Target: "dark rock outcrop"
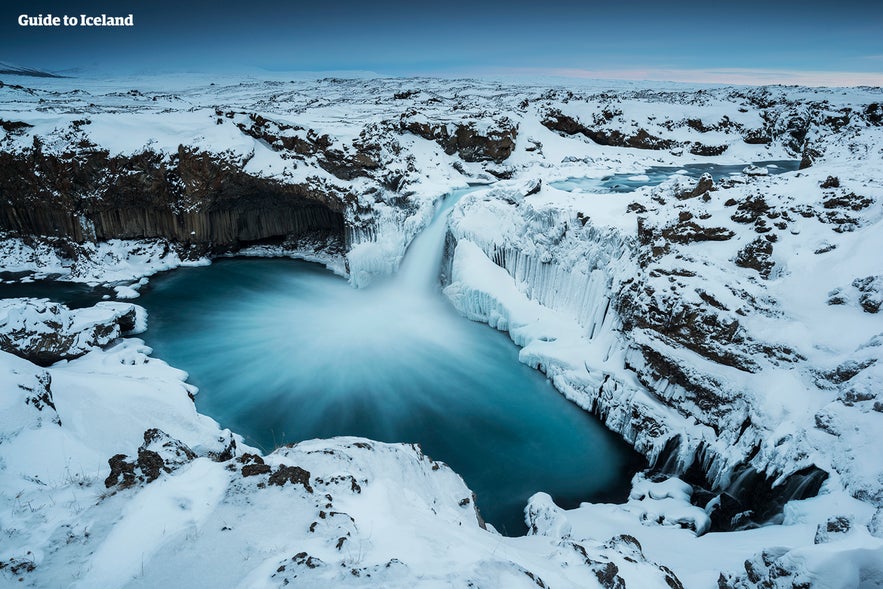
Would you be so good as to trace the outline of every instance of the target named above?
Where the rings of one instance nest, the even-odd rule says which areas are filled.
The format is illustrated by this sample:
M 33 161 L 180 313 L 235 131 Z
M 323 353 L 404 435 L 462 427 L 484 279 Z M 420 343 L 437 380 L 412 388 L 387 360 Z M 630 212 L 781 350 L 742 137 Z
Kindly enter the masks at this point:
M 874 314 L 878 312 L 883 304 L 883 275 L 877 275 L 855 279 L 851 285 L 860 292 L 859 304 L 865 312 Z
M 222 250 L 235 248 L 244 243 L 298 235 L 318 230 L 343 236 L 344 195 L 302 184 L 291 184 L 251 175 L 242 169 L 246 162 L 181 147 L 176 154 L 169 156 L 149 151 L 128 155 L 111 156 L 107 151 L 88 147 L 58 155 L 44 153 L 38 142 L 35 147 L 20 153 L 0 152 L 0 228 L 17 234 L 67 237 L 79 242 L 114 239 L 161 238 L 184 244 L 196 244 Z
M 137 457 L 133 459 L 124 454 L 118 454 L 112 457 L 108 461 L 111 471 L 104 484 L 108 488 L 116 486 L 122 489 L 128 488 L 140 482 L 149 483 L 158 478 L 164 473 L 170 473 L 195 459 L 196 455 L 189 447 L 160 430 L 152 427 L 144 432 L 144 443 L 137 449 Z
M 773 251 L 773 245 L 767 238 L 759 237 L 749 243 L 739 251 L 734 261 L 737 266 L 756 270 L 764 279 L 768 279 L 775 264 L 770 258 Z
M 679 200 L 683 200 L 700 196 L 702 196 L 715 189 L 714 180 L 710 173 L 704 173 L 698 181 L 696 186 L 691 190 L 678 193 L 676 196 Z
M 269 480 L 269 484 L 279 486 L 283 486 L 287 483 L 296 484 L 301 484 L 308 492 L 312 493 L 313 489 L 310 483 L 310 472 L 298 466 L 292 466 L 280 465 L 277 470 L 270 475 Z
M 492 161 L 499 164 L 509 157 L 514 149 L 518 128 L 516 124 L 506 117 L 499 118 L 483 133 L 474 124 L 464 123 L 450 124 L 432 123 L 411 117 L 416 113 L 411 112 L 401 116 L 400 128 L 401 132 L 409 132 L 437 143 L 450 155 L 456 154 L 465 161 L 470 162 Z
M 552 111 L 547 114 L 542 123 L 546 128 L 567 135 L 581 134 L 596 143 L 603 146 L 624 147 L 653 150 L 671 149 L 678 144 L 673 141 L 660 138 L 652 135 L 644 129 L 639 129 L 631 135 L 627 135 L 616 129 L 608 130 L 601 128 L 589 128 L 573 118 L 558 111 Z

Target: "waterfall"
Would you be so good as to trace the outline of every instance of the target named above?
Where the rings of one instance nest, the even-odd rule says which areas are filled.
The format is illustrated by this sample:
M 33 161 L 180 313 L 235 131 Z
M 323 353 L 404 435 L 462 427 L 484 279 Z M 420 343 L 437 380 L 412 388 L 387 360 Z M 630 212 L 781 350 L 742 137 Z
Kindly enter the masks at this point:
M 413 239 L 406 251 L 405 255 L 393 282 L 397 288 L 414 293 L 426 293 L 433 292 L 437 289 L 442 260 L 447 225 L 451 210 L 461 197 L 482 187 L 469 187 L 451 192 L 444 198 L 429 225 Z

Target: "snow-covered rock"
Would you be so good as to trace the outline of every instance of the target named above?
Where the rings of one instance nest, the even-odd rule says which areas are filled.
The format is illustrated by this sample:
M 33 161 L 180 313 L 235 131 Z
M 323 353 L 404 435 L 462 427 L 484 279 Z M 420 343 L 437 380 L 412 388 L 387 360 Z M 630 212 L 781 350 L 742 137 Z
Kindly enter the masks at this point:
M 137 333 L 139 325 L 143 323 L 139 316 L 145 314 L 144 310 L 134 305 L 124 303 L 102 302 L 91 308 L 83 309 L 69 309 L 64 305 L 44 299 L 0 299 L 0 349 L 43 365 L 79 357 L 94 348 L 106 345 L 122 335 Z
M 324 80 L 309 82 L 220 80 L 212 86 L 143 79 L 78 89 L 81 80 L 61 79 L 1 88 L 0 188 L 7 199 L 0 210 L 0 270 L 108 284 L 124 297 L 143 275 L 240 251 L 255 255 L 290 255 L 323 262 L 359 287 L 396 270 L 413 238 L 429 223 L 442 195 L 471 184 L 495 184 L 462 198 L 451 217 L 444 264 L 445 294 L 462 314 L 509 332 L 525 363 L 544 372 L 565 396 L 594 413 L 650 459 L 656 472 L 634 481 L 634 494 L 625 505 L 584 505 L 566 512 L 538 494 L 525 509 L 533 535 L 509 540 L 482 528 L 460 478 L 412 448 L 353 439 L 305 442 L 262 457 L 194 410 L 183 374 L 160 362 L 137 339 L 109 345 L 121 332 L 101 329 L 121 307 L 68 311 L 44 302 L 13 302 L 5 316 L 10 345 L 36 349 L 64 332 L 57 350 L 83 357 L 43 369 L 0 352 L 4 396 L 0 424 L 0 516 L 6 541 L 0 550 L 0 575 L 36 585 L 145 586 L 180 584 L 185 570 L 187 585 L 426 586 L 666 587 L 753 586 L 873 586 L 879 583 L 883 467 L 876 451 L 881 442 L 880 289 L 883 211 L 881 89 L 606 87 L 569 88 L 442 80 Z M 654 166 L 677 168 L 703 162 L 738 166 L 744 173 L 692 181 L 682 176 L 628 193 L 565 192 L 551 182 L 623 174 L 636 183 Z M 801 170 L 779 175 L 772 160 L 799 159 Z M 750 530 L 759 520 L 782 523 Z

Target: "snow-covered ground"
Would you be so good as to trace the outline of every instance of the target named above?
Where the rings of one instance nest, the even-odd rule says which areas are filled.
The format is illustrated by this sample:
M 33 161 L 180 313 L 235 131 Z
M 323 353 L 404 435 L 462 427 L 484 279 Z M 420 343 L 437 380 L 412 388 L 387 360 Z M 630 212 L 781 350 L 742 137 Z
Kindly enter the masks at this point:
M 352 439 L 308 441 L 261 457 L 193 408 L 184 374 L 152 357 L 139 340 L 110 332 L 97 339 L 84 331 L 117 320 L 130 303 L 73 313 L 38 301 L 4 301 L 5 333 L 48 334 L 61 316 L 77 351 L 47 369 L 0 351 L 0 582 L 15 586 L 274 586 L 679 587 L 875 587 L 883 584 L 883 402 L 883 314 L 883 230 L 883 90 L 865 89 L 630 87 L 569 88 L 443 80 L 218 81 L 214 85 L 178 83 L 169 91 L 155 80 L 84 84 L 75 80 L 20 81 L 0 87 L 1 153 L 12 164 L 40 153 L 40 162 L 93 162 L 98 149 L 126 164 L 148 150 L 172 168 L 182 147 L 207 154 L 247 176 L 322 192 L 344 211 L 343 250 L 323 243 L 252 247 L 252 255 L 294 255 L 323 262 L 358 286 L 396 270 L 410 241 L 430 221 L 440 195 L 470 184 L 494 184 L 462 198 L 451 217 L 443 267 L 445 294 L 462 314 L 509 332 L 524 362 L 543 371 L 565 396 L 598 415 L 667 473 L 689 479 L 636 476 L 628 503 L 562 510 L 540 493 L 526 507 L 530 536 L 509 539 L 482 528 L 462 479 L 412 447 Z M 159 239 L 72 242 L 56 235 L 5 235 L 0 269 L 115 285 L 118 298 L 133 297 L 149 275 L 187 263 L 208 263 L 208 254 Z M 804 160 L 803 169 L 775 176 L 756 170 L 712 182 L 678 178 L 631 193 L 601 194 L 554 189 L 555 180 L 643 173 L 650 167 L 694 163 L 741 164 L 783 159 Z M 113 187 L 66 188 L 38 162 L 27 195 L 68 202 L 80 236 L 93 232 Z M 786 504 L 775 525 L 736 531 L 751 513 L 820 481 L 827 472 L 818 496 Z M 184 178 L 166 205 L 178 215 L 200 213 L 199 187 Z M 15 181 L 6 180 L 5 225 L 23 216 Z M 760 489 L 766 500 L 748 505 L 751 489 Z

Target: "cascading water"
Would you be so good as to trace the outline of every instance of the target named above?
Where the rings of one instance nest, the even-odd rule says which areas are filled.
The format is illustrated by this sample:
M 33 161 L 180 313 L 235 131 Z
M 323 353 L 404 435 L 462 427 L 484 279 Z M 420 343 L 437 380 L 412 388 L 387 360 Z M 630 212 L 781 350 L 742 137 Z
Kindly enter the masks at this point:
M 448 195 L 442 202 L 431 223 L 418 235 L 414 239 L 408 249 L 394 280 L 396 287 L 409 292 L 430 292 L 437 287 L 442 260 L 447 222 L 454 205 L 464 196 L 477 188 L 468 188 L 455 191 Z
M 457 315 L 438 290 L 438 280 L 448 212 L 467 189 L 450 194 L 429 226 L 412 242 L 399 273 L 386 281 L 360 290 L 315 264 L 285 260 L 220 260 L 207 267 L 179 269 L 154 279 L 139 301 L 149 310 L 149 328 L 145 336 L 157 356 L 189 372 L 192 383 L 200 388 L 196 407 L 267 451 L 281 443 L 351 434 L 389 442 L 418 442 L 429 456 L 450 464 L 476 493 L 483 516 L 504 533 L 524 532 L 523 509 L 529 496 L 538 491 L 549 492 L 561 505 L 574 506 L 581 501 L 625 499 L 631 475 L 644 462 L 636 453 L 591 416 L 566 400 L 537 372 L 518 362 L 518 351 L 506 335 Z

